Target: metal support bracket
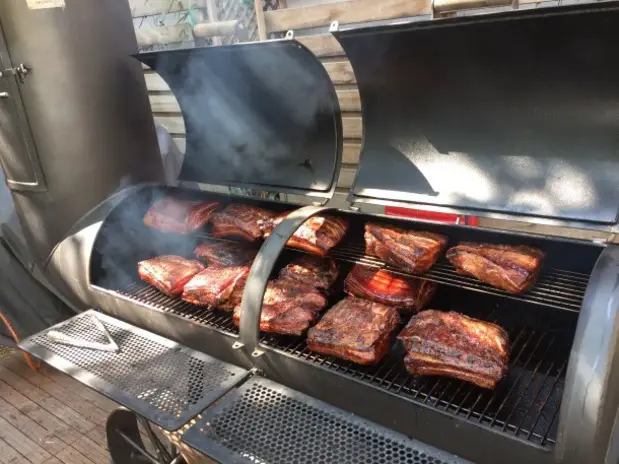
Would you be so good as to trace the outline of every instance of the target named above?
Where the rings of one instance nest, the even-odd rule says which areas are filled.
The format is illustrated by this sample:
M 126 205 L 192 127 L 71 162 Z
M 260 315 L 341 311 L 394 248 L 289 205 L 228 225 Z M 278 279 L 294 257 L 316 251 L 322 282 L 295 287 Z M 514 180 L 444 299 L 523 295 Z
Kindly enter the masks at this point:
M 294 38 L 294 32 L 293 30 L 289 30 L 286 32 L 285 39 L 288 40 L 293 40 Z
M 324 206 L 306 206 L 291 213 L 276 227 L 262 246 L 251 268 L 244 291 L 241 304 L 240 333 L 240 343 L 247 347 L 248 352 L 252 353 L 252 357 L 259 357 L 262 353 L 259 347 L 260 333 L 259 329 L 263 298 L 268 281 L 277 260 L 289 239 L 300 226 L 309 218 L 318 213 L 332 209 Z

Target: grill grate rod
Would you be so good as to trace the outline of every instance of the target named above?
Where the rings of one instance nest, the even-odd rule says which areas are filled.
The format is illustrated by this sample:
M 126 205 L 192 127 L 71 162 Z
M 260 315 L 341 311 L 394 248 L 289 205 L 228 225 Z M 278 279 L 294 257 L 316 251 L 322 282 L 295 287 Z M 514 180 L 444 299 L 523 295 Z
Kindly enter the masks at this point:
M 550 268 L 542 270 L 536 284 L 522 295 L 514 295 L 493 287 L 469 276 L 459 275 L 454 267 L 444 258 L 438 261 L 429 271 L 422 275 L 414 275 L 388 265 L 383 261 L 375 257 L 365 254 L 364 245 L 345 242 L 330 250 L 329 256 L 340 261 L 355 264 L 362 264 L 370 267 L 383 268 L 398 275 L 432 281 L 437 283 L 520 301 L 572 312 L 579 312 L 589 280 L 589 275 L 572 271 Z M 219 241 L 234 242 L 233 240 L 216 237 L 203 233 L 198 237 L 208 241 Z M 301 250 L 288 248 L 299 253 L 306 253 Z

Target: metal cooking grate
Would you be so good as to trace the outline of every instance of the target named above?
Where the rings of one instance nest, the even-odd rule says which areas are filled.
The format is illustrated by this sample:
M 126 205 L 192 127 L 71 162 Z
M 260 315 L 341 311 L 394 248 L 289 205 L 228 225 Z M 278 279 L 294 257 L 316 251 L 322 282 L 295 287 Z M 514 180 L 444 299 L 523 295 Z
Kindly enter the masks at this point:
M 238 329 L 234 324 L 231 313 L 211 309 L 191 304 L 176 298 L 172 298 L 160 292 L 156 289 L 141 281 L 138 281 L 133 283 L 121 290 L 117 291 L 119 295 L 146 306 L 189 319 L 196 322 L 210 327 L 228 334 L 238 335 Z
M 558 415 L 564 384 L 564 379 L 572 341 L 572 333 L 568 331 L 546 330 L 542 331 L 519 326 L 506 320 L 517 318 L 519 314 L 508 311 L 495 310 L 484 315 L 468 311 L 469 315 L 497 323 L 509 331 L 511 353 L 507 376 L 500 382 L 495 390 L 486 390 L 469 383 L 445 377 L 427 376 L 413 376 L 403 367 L 404 349 L 399 343 L 394 344 L 391 350 L 378 365 L 366 367 L 331 357 L 320 355 L 309 350 L 304 339 L 267 335 L 262 338 L 263 345 L 321 367 L 339 373 L 414 402 L 423 404 L 503 433 L 526 439 L 539 446 L 551 448 L 555 441 Z
M 281 464 L 387 464 L 442 464 L 467 462 L 415 440 L 410 439 L 370 422 L 345 413 L 319 401 L 265 379 L 253 378 L 218 404 L 204 412 L 202 419 L 182 436 L 183 441 L 221 462 L 233 462 Z
M 371 267 L 384 268 L 396 274 L 423 279 L 455 287 L 498 296 L 511 299 L 578 313 L 580 310 L 590 275 L 561 269 L 542 269 L 535 285 L 522 295 L 513 295 L 484 283 L 474 278 L 457 274 L 455 268 L 443 257 L 427 272 L 422 275 L 413 275 L 388 265 L 381 260 L 366 254 L 364 245 L 345 240 L 344 242 L 330 250 L 329 256 L 337 260 L 352 263 L 359 263 Z M 215 240 L 232 241 L 215 237 L 203 233 L 199 237 L 206 240 Z M 305 253 L 300 250 L 288 248 L 294 252 Z
M 247 371 L 181 346 L 173 342 L 100 313 L 90 310 L 31 337 L 20 344 L 20 348 L 28 352 L 106 395 L 167 430 L 177 430 L 224 393 L 243 379 Z M 105 344 L 109 341 L 93 319 L 95 315 L 104 325 L 120 349 L 119 353 L 78 347 L 53 342 L 46 334 L 51 330 L 55 330 L 74 339 Z

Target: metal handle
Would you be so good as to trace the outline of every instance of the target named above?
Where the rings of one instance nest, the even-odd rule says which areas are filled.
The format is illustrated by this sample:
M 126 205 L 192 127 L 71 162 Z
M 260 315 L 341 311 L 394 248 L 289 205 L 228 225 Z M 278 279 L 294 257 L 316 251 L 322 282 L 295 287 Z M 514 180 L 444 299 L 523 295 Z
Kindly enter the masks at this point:
M 306 206 L 291 213 L 275 228 L 262 246 L 252 265 L 242 297 L 239 340 L 255 356 L 259 354 L 260 320 L 262 309 L 262 303 L 269 277 L 279 256 L 289 239 L 300 226 L 309 218 L 318 213 L 333 208 L 320 206 Z
M 0 98 L 9 98 L 9 93 L 7 92 L 0 92 Z
M 465 10 L 489 7 L 495 7 L 512 5 L 512 0 L 433 0 L 432 4 L 433 10 L 435 14 L 441 14 Z

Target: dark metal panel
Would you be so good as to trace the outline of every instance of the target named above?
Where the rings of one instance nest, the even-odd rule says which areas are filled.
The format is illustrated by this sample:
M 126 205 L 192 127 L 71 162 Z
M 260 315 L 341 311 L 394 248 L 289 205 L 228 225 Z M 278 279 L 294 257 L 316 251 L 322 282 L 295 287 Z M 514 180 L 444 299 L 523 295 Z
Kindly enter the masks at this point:
M 363 462 L 369 464 L 465 464 L 469 462 L 455 456 L 350 414 L 303 394 L 266 379 L 255 377 L 205 412 L 199 421 L 183 434 L 182 441 L 221 462 L 246 463 L 267 462 L 271 464 L 314 464 L 357 464 Z
M 619 66 L 615 57 L 619 34 L 619 10 L 613 5 L 599 8 L 568 8 L 535 12 L 512 12 L 491 17 L 464 18 L 349 30 L 336 33 L 354 68 L 361 95 L 365 135 L 358 174 L 353 189 L 354 198 L 367 201 L 394 201 L 452 208 L 470 213 L 497 212 L 605 224 L 616 223 L 619 200 L 619 162 L 617 158 L 619 113 L 616 108 L 619 97 Z
M 32 336 L 20 343 L 19 347 L 128 408 L 167 430 L 177 430 L 228 391 L 248 377 L 250 372 L 190 349 L 149 332 L 93 310 L 90 310 Z M 116 345 L 117 350 L 106 351 L 92 347 L 70 345 L 90 343 L 108 344 L 108 335 Z M 58 342 L 56 336 L 66 337 L 69 341 Z
M 335 186 L 341 157 L 342 139 L 339 105 L 333 85 L 323 66 L 307 48 L 292 39 L 270 42 L 199 48 L 140 54 L 138 58 L 156 71 L 165 79 L 179 102 L 186 127 L 187 147 L 179 180 L 211 184 L 260 186 L 264 189 L 302 193 L 308 191 L 331 194 Z
M 565 463 L 603 462 L 609 447 L 617 410 L 619 406 L 619 357 L 617 351 L 617 335 L 619 328 L 619 247 L 613 245 L 606 248 L 600 256 L 593 270 L 580 314 L 567 372 L 555 452 L 558 459 Z

